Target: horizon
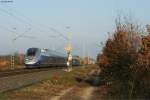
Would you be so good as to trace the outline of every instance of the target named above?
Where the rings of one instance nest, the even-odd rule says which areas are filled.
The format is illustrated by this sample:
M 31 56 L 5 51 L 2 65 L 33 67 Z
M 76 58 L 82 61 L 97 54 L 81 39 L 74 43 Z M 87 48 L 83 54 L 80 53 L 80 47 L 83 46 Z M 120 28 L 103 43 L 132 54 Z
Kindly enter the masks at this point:
M 0 55 L 7 54 L 11 54 L 18 51 L 18 52 L 25 53 L 27 49 L 31 47 L 46 48 L 58 51 L 64 53 L 64 47 L 67 43 L 71 43 L 73 47 L 73 55 L 88 56 L 95 58 L 99 52 L 100 53 L 102 48 L 101 43 L 102 42 L 104 43 L 107 39 L 109 37 L 108 32 L 113 32 L 115 29 L 115 19 L 120 15 L 131 18 L 132 21 L 143 26 L 144 26 L 150 23 L 150 14 L 148 13 L 149 5 L 150 1 L 142 0 L 131 0 L 133 1 L 128 0 L 124 1 L 114 0 L 81 0 L 83 1 L 77 0 L 73 1 L 67 0 L 60 1 L 56 0 L 55 1 L 51 0 L 44 0 L 46 1 L 40 0 L 35 2 L 34 0 L 11 0 L 14 2 L 0 2 L 0 19 L 1 22 L 0 27 L 0 32 L 1 36 L 0 38 L 1 42 L 0 43 L 1 47 L 0 51 Z

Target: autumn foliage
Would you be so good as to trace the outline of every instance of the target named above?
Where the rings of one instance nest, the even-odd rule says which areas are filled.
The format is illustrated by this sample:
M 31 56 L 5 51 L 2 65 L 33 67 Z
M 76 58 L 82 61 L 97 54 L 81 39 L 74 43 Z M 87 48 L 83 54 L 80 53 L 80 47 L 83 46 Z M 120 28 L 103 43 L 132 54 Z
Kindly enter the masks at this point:
M 4 56 L 0 56 L 0 70 L 10 70 L 11 68 L 11 55 L 2 55 Z M 21 54 L 16 53 L 14 57 L 15 57 L 14 61 L 15 59 L 14 63 L 15 61 L 15 69 L 22 67 L 24 64 L 24 56 L 25 55 Z
M 136 98 L 145 99 L 150 98 L 150 94 L 149 96 L 150 90 L 150 41 L 150 35 L 145 36 L 141 36 L 141 31 L 140 31 L 138 26 L 130 23 L 122 23 L 118 22 L 120 23 L 116 23 L 116 29 L 112 37 L 111 37 L 107 40 L 105 45 L 103 49 L 103 53 L 98 55 L 97 59 L 100 67 L 102 71 L 101 75 L 105 78 L 106 81 L 112 83 L 111 85 L 110 83 L 110 90 L 108 94 L 112 96 L 113 98 L 122 99 L 131 99 Z

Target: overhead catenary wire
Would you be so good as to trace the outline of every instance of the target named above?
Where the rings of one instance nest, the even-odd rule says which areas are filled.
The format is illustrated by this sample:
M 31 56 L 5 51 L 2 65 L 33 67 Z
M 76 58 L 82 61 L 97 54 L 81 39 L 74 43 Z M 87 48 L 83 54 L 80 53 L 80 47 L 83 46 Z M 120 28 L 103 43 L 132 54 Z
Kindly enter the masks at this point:
M 21 34 L 20 34 L 17 36 L 12 40 L 13 42 L 22 37 L 27 38 L 32 38 L 30 39 L 36 38 L 32 36 L 28 36 L 25 34 L 31 30 L 30 28 L 24 32 Z
M 1 10 L 2 12 L 7 14 L 7 15 L 11 16 L 20 22 L 24 24 L 26 23 L 26 25 L 31 26 L 31 25 L 32 24 L 28 23 L 20 18 L 16 16 L 12 13 L 2 8 L 0 8 L 0 12 Z
M 27 32 L 27 29 L 24 33 L 20 34 L 19 33 L 9 29 L 3 26 L 0 26 L 0 29 L 7 31 L 11 33 L 15 33 L 17 36 L 11 40 L 14 41 L 18 38 L 20 37 L 29 38 L 33 38 L 31 39 L 35 38 L 35 36 L 31 36 L 24 34 L 30 31 L 28 30 Z
M 54 32 L 58 33 L 58 35 L 62 37 L 66 40 L 68 41 L 69 40 L 68 37 L 64 36 L 62 33 L 55 29 L 51 27 L 50 26 L 50 30 L 54 31 Z
M 64 34 L 52 27 L 50 27 L 46 25 L 37 24 L 41 26 L 39 27 L 43 27 L 43 25 L 45 29 L 46 27 L 50 30 L 58 34 L 58 35 L 66 40 L 69 40 L 68 37 L 63 35 Z M 34 22 L 32 20 L 23 14 L 21 13 L 19 13 L 20 15 L 26 19 L 30 22 Z M 18 13 L 17 11 L 14 12 Z M 55 37 L 57 36 L 52 36 Z
M 34 27 L 32 23 L 29 21 L 28 22 L 19 17 L 12 13 L 4 9 L 0 8 L 0 12 L 1 11 L 6 14 L 12 17 L 21 23 L 26 25 L 30 27 L 33 27 L 40 32 L 44 33 L 43 32 L 45 31 L 43 31 L 38 27 L 39 28 Z
M 55 34 L 56 32 L 56 34 L 52 36 L 53 35 L 49 36 L 51 35 L 48 36 L 52 38 L 56 38 L 60 37 L 66 41 L 67 41 L 69 40 L 67 36 L 64 35 L 64 34 L 57 30 L 55 28 L 40 24 L 36 24 L 29 18 L 22 14 L 19 16 L 18 16 L 19 14 L 14 13 L 1 8 L 0 7 L 0 11 L 10 16 L 21 23 L 24 24 L 30 28 L 35 29 L 35 32 L 36 30 L 39 34 L 39 32 L 43 34 L 44 33 L 50 33 L 50 31 L 53 31 Z M 18 32 L 14 31 L 15 29 L 16 31 L 16 27 L 12 29 L 14 30 L 13 31 L 7 28 L 4 30 L 10 31 L 8 32 L 15 33 L 17 36 L 16 37 L 12 39 L 12 43 L 13 43 L 17 40 L 21 38 L 29 38 L 31 39 L 36 38 L 38 37 L 31 36 L 27 36 L 26 33 L 30 31 L 28 30 L 27 30 L 23 33 L 19 33 L 18 35 Z M 49 31 L 45 31 L 43 28 L 42 30 L 43 26 L 45 29 L 51 30 Z M 14 66 L 14 64 L 11 65 Z M 57 48 L 56 50 L 58 50 Z M 13 59 L 12 61 L 14 61 Z M 12 68 L 14 68 L 13 66 Z M 13 55 L 12 56 L 13 58 Z
M 49 33 L 49 31 L 45 31 L 40 28 L 44 26 L 44 28 L 48 28 L 47 29 L 52 31 L 58 34 L 58 37 L 62 37 L 64 40 L 68 41 L 69 40 L 67 36 L 63 35 L 64 34 L 54 28 L 52 27 L 51 27 L 44 25 L 38 24 L 34 25 L 32 20 L 28 17 L 21 13 L 17 13 L 19 12 L 17 11 L 14 12 L 18 15 L 16 16 L 15 14 L 11 13 L 8 11 L 4 9 L 0 8 L 0 12 L 1 11 L 13 17 L 19 21 L 24 24 L 25 23 L 29 25 L 31 27 L 33 27 L 37 30 L 42 33 Z M 23 18 L 27 20 L 26 21 L 22 19 Z M 22 15 L 22 18 L 19 18 L 21 17 Z M 17 16 L 19 15 L 20 17 Z
M 9 31 L 7 32 L 18 34 L 18 33 L 12 30 L 10 30 L 10 29 L 3 26 L 0 26 L 1 29 L 4 30 Z

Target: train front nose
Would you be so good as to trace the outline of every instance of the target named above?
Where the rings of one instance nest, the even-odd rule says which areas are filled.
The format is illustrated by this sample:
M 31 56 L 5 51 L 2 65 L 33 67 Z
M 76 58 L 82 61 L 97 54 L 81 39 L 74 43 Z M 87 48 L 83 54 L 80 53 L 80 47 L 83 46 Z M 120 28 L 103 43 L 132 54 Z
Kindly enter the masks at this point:
M 25 61 L 25 65 L 28 66 L 34 66 L 38 64 L 38 59 L 39 51 L 41 51 L 37 48 L 29 48 L 27 51 Z
M 31 65 L 32 66 L 36 64 L 37 62 L 37 60 L 33 57 L 27 57 L 25 60 L 25 65 L 30 66 Z

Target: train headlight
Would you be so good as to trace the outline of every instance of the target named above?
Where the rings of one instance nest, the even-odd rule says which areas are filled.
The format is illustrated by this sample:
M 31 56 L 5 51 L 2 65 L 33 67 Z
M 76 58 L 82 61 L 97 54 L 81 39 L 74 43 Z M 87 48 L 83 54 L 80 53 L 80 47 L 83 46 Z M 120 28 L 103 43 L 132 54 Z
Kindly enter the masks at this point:
M 67 66 L 70 66 L 70 64 L 68 60 L 67 62 Z

